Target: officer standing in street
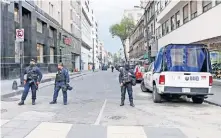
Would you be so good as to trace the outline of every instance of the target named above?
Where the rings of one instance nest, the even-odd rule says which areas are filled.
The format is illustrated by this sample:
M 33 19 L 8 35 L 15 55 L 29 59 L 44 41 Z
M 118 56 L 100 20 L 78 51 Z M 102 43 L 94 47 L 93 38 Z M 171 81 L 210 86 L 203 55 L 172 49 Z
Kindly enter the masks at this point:
M 134 107 L 135 106 L 133 102 L 133 96 L 132 92 L 133 94 L 132 83 L 132 79 L 136 78 L 135 77 L 134 73 L 132 73 L 134 72 L 130 70 L 130 68 L 129 64 L 127 64 L 124 66 L 126 67 L 121 70 L 120 71 L 119 77 L 119 81 L 121 88 L 121 102 L 120 106 L 124 106 L 125 97 L 126 91 L 127 90 L 129 96 L 130 106 Z
M 30 87 L 32 91 L 32 105 L 35 105 L 36 96 L 36 92 L 38 88 L 38 86 L 42 78 L 42 74 L 40 70 L 36 65 L 36 63 L 34 59 L 33 58 L 30 62 L 30 66 L 29 66 L 24 70 L 24 74 L 22 75 L 24 78 L 24 90 L 22 95 L 21 100 L 18 104 L 19 105 L 24 105 L 24 101 L 25 101 L 28 94 Z M 24 77 L 25 76 L 27 77 Z
M 68 70 L 63 67 L 63 63 L 59 63 L 58 66 L 58 73 L 56 75 L 55 82 L 55 86 L 53 98 L 53 101 L 50 102 L 50 104 L 56 104 L 57 102 L 58 92 L 59 94 L 60 89 L 62 89 L 63 95 L 63 101 L 64 105 L 67 105 L 67 92 L 69 84 L 68 85 L 69 81 L 69 75 Z

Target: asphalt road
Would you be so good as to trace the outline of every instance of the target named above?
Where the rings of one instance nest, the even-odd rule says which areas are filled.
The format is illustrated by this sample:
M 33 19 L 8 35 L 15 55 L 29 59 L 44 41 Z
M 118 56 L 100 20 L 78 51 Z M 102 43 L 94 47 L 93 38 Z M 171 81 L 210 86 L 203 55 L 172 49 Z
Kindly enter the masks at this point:
M 160 104 L 156 104 L 152 102 L 151 94 L 141 92 L 139 83 L 134 88 L 134 100 L 135 106 L 134 108 L 129 106 L 128 95 L 124 107 L 120 107 L 120 88 L 118 82 L 118 71 L 113 73 L 109 70 L 107 71 L 101 71 L 84 76 L 72 79 L 70 84 L 74 87 L 74 90 L 68 92 L 68 105 L 63 105 L 62 96 L 62 91 L 59 95 L 58 104 L 54 105 L 48 105 L 52 98 L 54 86 L 49 83 L 45 84 L 43 88 L 38 91 L 36 104 L 35 106 L 31 105 L 30 93 L 26 101 L 26 105 L 22 106 L 17 105 L 21 96 L 17 96 L 7 99 L 2 99 L 1 104 L 1 127 L 2 137 L 7 138 L 90 138 L 171 138 L 221 138 L 221 112 L 220 107 L 205 103 L 200 105 L 194 104 L 192 102 L 188 101 L 165 102 Z

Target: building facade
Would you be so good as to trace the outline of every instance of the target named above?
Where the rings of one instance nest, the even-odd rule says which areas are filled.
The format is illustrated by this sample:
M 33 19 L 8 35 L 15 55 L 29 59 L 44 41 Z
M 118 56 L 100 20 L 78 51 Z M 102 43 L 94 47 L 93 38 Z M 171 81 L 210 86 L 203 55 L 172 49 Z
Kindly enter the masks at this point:
M 92 27 L 91 14 L 90 1 L 88 0 L 81 0 L 81 36 L 82 40 L 81 51 L 81 69 L 83 70 L 87 70 L 91 69 L 92 59 L 92 49 L 93 45 L 92 38 Z
M 144 53 L 145 55 L 146 49 L 146 48 L 144 44 L 145 40 L 144 33 L 144 16 L 142 16 L 139 22 L 136 24 L 135 28 L 129 37 L 129 41 L 130 49 L 128 53 L 129 53 L 129 59 L 131 60 L 135 60 L 143 58 Z

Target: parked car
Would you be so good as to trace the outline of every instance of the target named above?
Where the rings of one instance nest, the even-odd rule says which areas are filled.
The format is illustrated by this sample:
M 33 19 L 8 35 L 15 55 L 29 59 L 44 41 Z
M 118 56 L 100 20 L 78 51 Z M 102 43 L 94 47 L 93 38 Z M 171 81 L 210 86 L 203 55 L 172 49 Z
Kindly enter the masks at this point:
M 107 66 L 105 64 L 103 67 L 102 65 L 102 70 L 107 70 Z
M 161 48 L 156 58 L 155 62 L 151 63 L 147 71 L 142 78 L 144 78 L 141 84 L 141 91 L 152 91 L 153 102 L 157 103 L 161 102 L 163 98 L 167 99 L 172 97 L 173 98 L 178 98 L 183 95 L 185 95 L 189 98 L 192 98 L 192 102 L 200 104 L 203 103 L 204 99 L 207 98 L 207 95 L 213 95 L 211 91 L 213 80 L 211 73 L 211 62 L 209 56 L 209 52 L 205 45 L 201 44 L 171 44 Z

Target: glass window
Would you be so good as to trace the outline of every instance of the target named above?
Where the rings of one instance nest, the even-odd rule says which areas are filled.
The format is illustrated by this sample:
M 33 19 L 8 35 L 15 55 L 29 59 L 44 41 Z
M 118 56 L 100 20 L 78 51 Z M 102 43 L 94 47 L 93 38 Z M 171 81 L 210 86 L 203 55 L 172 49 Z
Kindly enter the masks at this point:
M 43 45 L 39 44 L 37 44 L 37 63 L 43 63 Z
M 43 32 L 42 29 L 43 31 L 42 22 L 38 20 L 37 20 L 37 32 L 42 33 Z
M 73 32 L 73 24 L 71 24 L 70 27 L 72 34 Z
M 202 1 L 203 11 L 204 12 L 205 12 L 212 8 L 212 1 Z
M 174 48 L 172 49 L 171 50 L 171 56 L 172 62 L 172 66 L 182 66 L 183 64 L 183 59 L 184 61 L 183 57 L 184 49 L 179 49 L 175 48 L 177 49 Z
M 53 38 L 53 31 L 50 27 L 49 30 L 49 37 Z
M 50 63 L 54 63 L 54 48 L 51 47 L 50 50 Z
M 18 23 L 19 23 L 19 12 L 18 8 L 14 8 L 14 21 Z
M 70 19 L 73 20 L 73 13 L 71 8 L 70 13 Z
M 176 28 L 180 27 L 180 12 L 179 11 L 175 14 L 176 20 Z
M 160 8 L 160 2 L 158 2 L 157 5 L 157 10 L 159 14 Z
M 199 66 L 198 61 L 198 59 L 200 52 L 201 49 L 193 48 L 189 48 L 187 49 L 188 57 L 192 57 L 190 58 L 188 58 L 187 61 L 187 66 L 190 67 L 198 67 Z
M 190 6 L 191 10 L 191 19 L 195 18 L 196 16 L 197 18 L 197 1 L 191 1 L 190 4 L 191 8 Z
M 221 3 L 221 0 L 217 0 L 216 2 L 216 6 L 217 5 Z
M 162 35 L 163 37 L 166 33 L 166 23 L 165 21 L 162 25 Z
M 175 28 L 175 18 L 174 14 L 171 18 L 171 30 L 172 32 Z
M 169 21 L 168 19 L 165 23 L 165 28 L 166 34 L 169 33 Z
M 188 16 L 189 15 L 188 8 L 188 3 L 187 5 L 183 7 L 183 23 L 187 23 L 189 21 Z

